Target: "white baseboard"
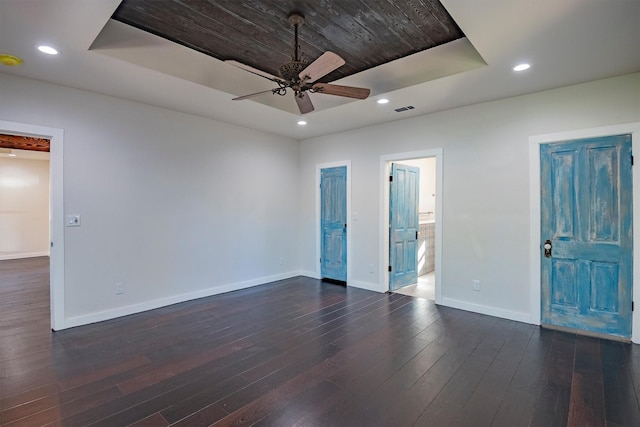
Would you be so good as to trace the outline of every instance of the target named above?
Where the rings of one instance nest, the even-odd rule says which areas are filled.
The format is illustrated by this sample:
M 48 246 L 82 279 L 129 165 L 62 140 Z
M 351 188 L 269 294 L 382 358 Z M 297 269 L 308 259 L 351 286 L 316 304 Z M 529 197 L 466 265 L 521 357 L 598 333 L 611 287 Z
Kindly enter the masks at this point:
M 141 303 L 90 314 L 65 318 L 64 325 L 59 330 L 90 324 L 159 308 L 174 304 L 215 295 L 228 292 L 247 288 L 299 276 L 300 272 L 295 271 L 259 278 L 247 281 L 222 285 L 202 290 Z
M 440 305 L 463 310 L 477 313 L 505 319 L 512 320 L 524 323 L 532 323 L 530 314 L 528 313 L 517 312 L 478 304 L 471 303 L 464 301 L 448 298 L 443 298 Z
M 317 272 L 305 270 L 301 270 L 300 272 L 299 270 L 299 275 L 316 279 L 321 279 L 320 275 Z
M 44 251 L 40 252 L 32 252 L 18 253 L 4 254 L 0 254 L 0 261 L 5 260 L 19 259 L 28 258 L 48 256 L 50 255 L 49 251 Z
M 355 281 L 352 280 L 347 282 L 347 286 L 352 287 L 354 287 L 371 291 L 381 293 L 385 292 L 386 291 L 380 289 L 380 284 L 378 283 L 371 283 L 369 282 Z
M 368 290 L 376 292 L 385 292 L 380 289 L 380 284 L 376 283 L 363 282 L 359 281 L 347 280 L 347 286 L 352 287 Z M 316 279 L 321 279 L 321 276 L 315 272 L 310 271 L 306 270 L 299 271 L 299 275 Z

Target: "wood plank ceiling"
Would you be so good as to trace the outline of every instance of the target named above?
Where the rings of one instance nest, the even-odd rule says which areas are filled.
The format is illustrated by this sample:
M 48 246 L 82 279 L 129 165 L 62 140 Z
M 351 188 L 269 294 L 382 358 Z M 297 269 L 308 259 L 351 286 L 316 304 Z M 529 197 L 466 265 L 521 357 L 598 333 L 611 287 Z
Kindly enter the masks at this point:
M 300 29 L 300 47 L 305 59 L 311 62 L 329 49 L 346 59 L 346 64 L 319 81 L 330 82 L 409 55 L 462 38 L 464 34 L 439 1 L 435 0 L 319 0 L 315 1 L 287 0 L 152 0 L 124 0 L 113 15 L 114 19 L 222 60 L 232 59 L 275 75 L 282 64 L 291 61 L 294 42 L 293 30 L 287 19 L 291 12 L 299 12 L 305 16 L 305 22 Z
M 50 140 L 45 138 L 41 138 L 22 136 L 4 134 L 0 134 L 0 148 L 34 151 L 49 152 L 50 150 Z

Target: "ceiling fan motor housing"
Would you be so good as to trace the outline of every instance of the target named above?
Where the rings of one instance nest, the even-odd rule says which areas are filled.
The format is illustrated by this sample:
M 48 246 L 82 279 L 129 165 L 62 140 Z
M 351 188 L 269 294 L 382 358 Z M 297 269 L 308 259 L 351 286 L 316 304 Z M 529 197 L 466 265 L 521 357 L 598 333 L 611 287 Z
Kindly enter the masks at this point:
M 279 73 L 282 78 L 287 81 L 295 83 L 299 81 L 299 76 L 300 72 L 304 70 L 308 65 L 308 61 L 291 61 L 293 62 L 284 63 L 279 69 Z

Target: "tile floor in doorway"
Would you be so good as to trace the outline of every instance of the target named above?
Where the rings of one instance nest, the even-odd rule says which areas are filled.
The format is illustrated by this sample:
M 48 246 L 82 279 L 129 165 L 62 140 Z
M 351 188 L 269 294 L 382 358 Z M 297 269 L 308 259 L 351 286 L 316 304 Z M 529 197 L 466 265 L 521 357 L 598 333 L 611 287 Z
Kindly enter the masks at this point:
M 431 272 L 424 275 L 418 277 L 418 283 L 411 285 L 398 289 L 394 292 L 405 295 L 410 296 L 423 298 L 431 300 L 435 300 L 435 272 Z

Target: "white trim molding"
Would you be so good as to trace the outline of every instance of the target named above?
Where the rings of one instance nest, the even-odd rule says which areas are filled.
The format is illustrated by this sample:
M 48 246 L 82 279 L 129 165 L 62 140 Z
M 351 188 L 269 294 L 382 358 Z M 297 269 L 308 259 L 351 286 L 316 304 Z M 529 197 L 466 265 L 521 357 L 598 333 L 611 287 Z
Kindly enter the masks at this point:
M 229 292 L 248 288 L 295 277 L 300 275 L 298 271 L 294 271 L 255 279 L 247 281 L 225 284 L 202 290 L 168 297 L 117 308 L 100 312 L 66 318 L 64 328 L 76 327 L 138 313 L 192 300 L 203 298 Z
M 34 252 L 16 253 L 1 255 L 0 256 L 0 261 L 5 260 L 9 260 L 29 258 L 50 256 L 48 255 L 50 255 L 49 251 L 43 251 L 39 252 Z
M 443 298 L 441 305 L 453 308 L 490 316 L 526 323 L 530 323 L 530 318 L 529 313 L 525 313 L 507 310 L 494 307 L 477 304 L 449 298 Z
M 379 251 L 379 271 L 380 283 L 377 290 L 381 292 L 389 291 L 389 277 L 388 273 L 389 251 L 389 181 L 390 165 L 393 161 L 397 161 L 427 158 L 436 158 L 436 195 L 435 218 L 435 232 L 436 236 L 435 247 L 435 304 L 443 304 L 442 292 L 443 274 L 442 264 L 443 250 L 443 228 L 442 224 L 443 212 L 443 148 L 438 148 L 418 151 L 380 155 L 380 173 L 379 180 L 380 184 Z
M 530 209 L 530 314 L 529 323 L 540 325 L 541 321 L 540 265 L 541 261 L 540 238 L 540 211 L 541 207 L 540 192 L 540 145 L 560 141 L 624 134 L 632 134 L 632 151 L 640 153 L 640 122 L 607 126 L 549 134 L 538 135 L 529 137 Z M 635 165 L 633 172 L 633 219 L 634 227 L 633 236 L 634 246 L 633 279 L 633 299 L 640 294 L 640 250 L 636 247 L 635 242 L 640 242 L 640 173 Z M 632 323 L 632 342 L 640 344 L 640 310 L 635 310 L 633 314 Z

